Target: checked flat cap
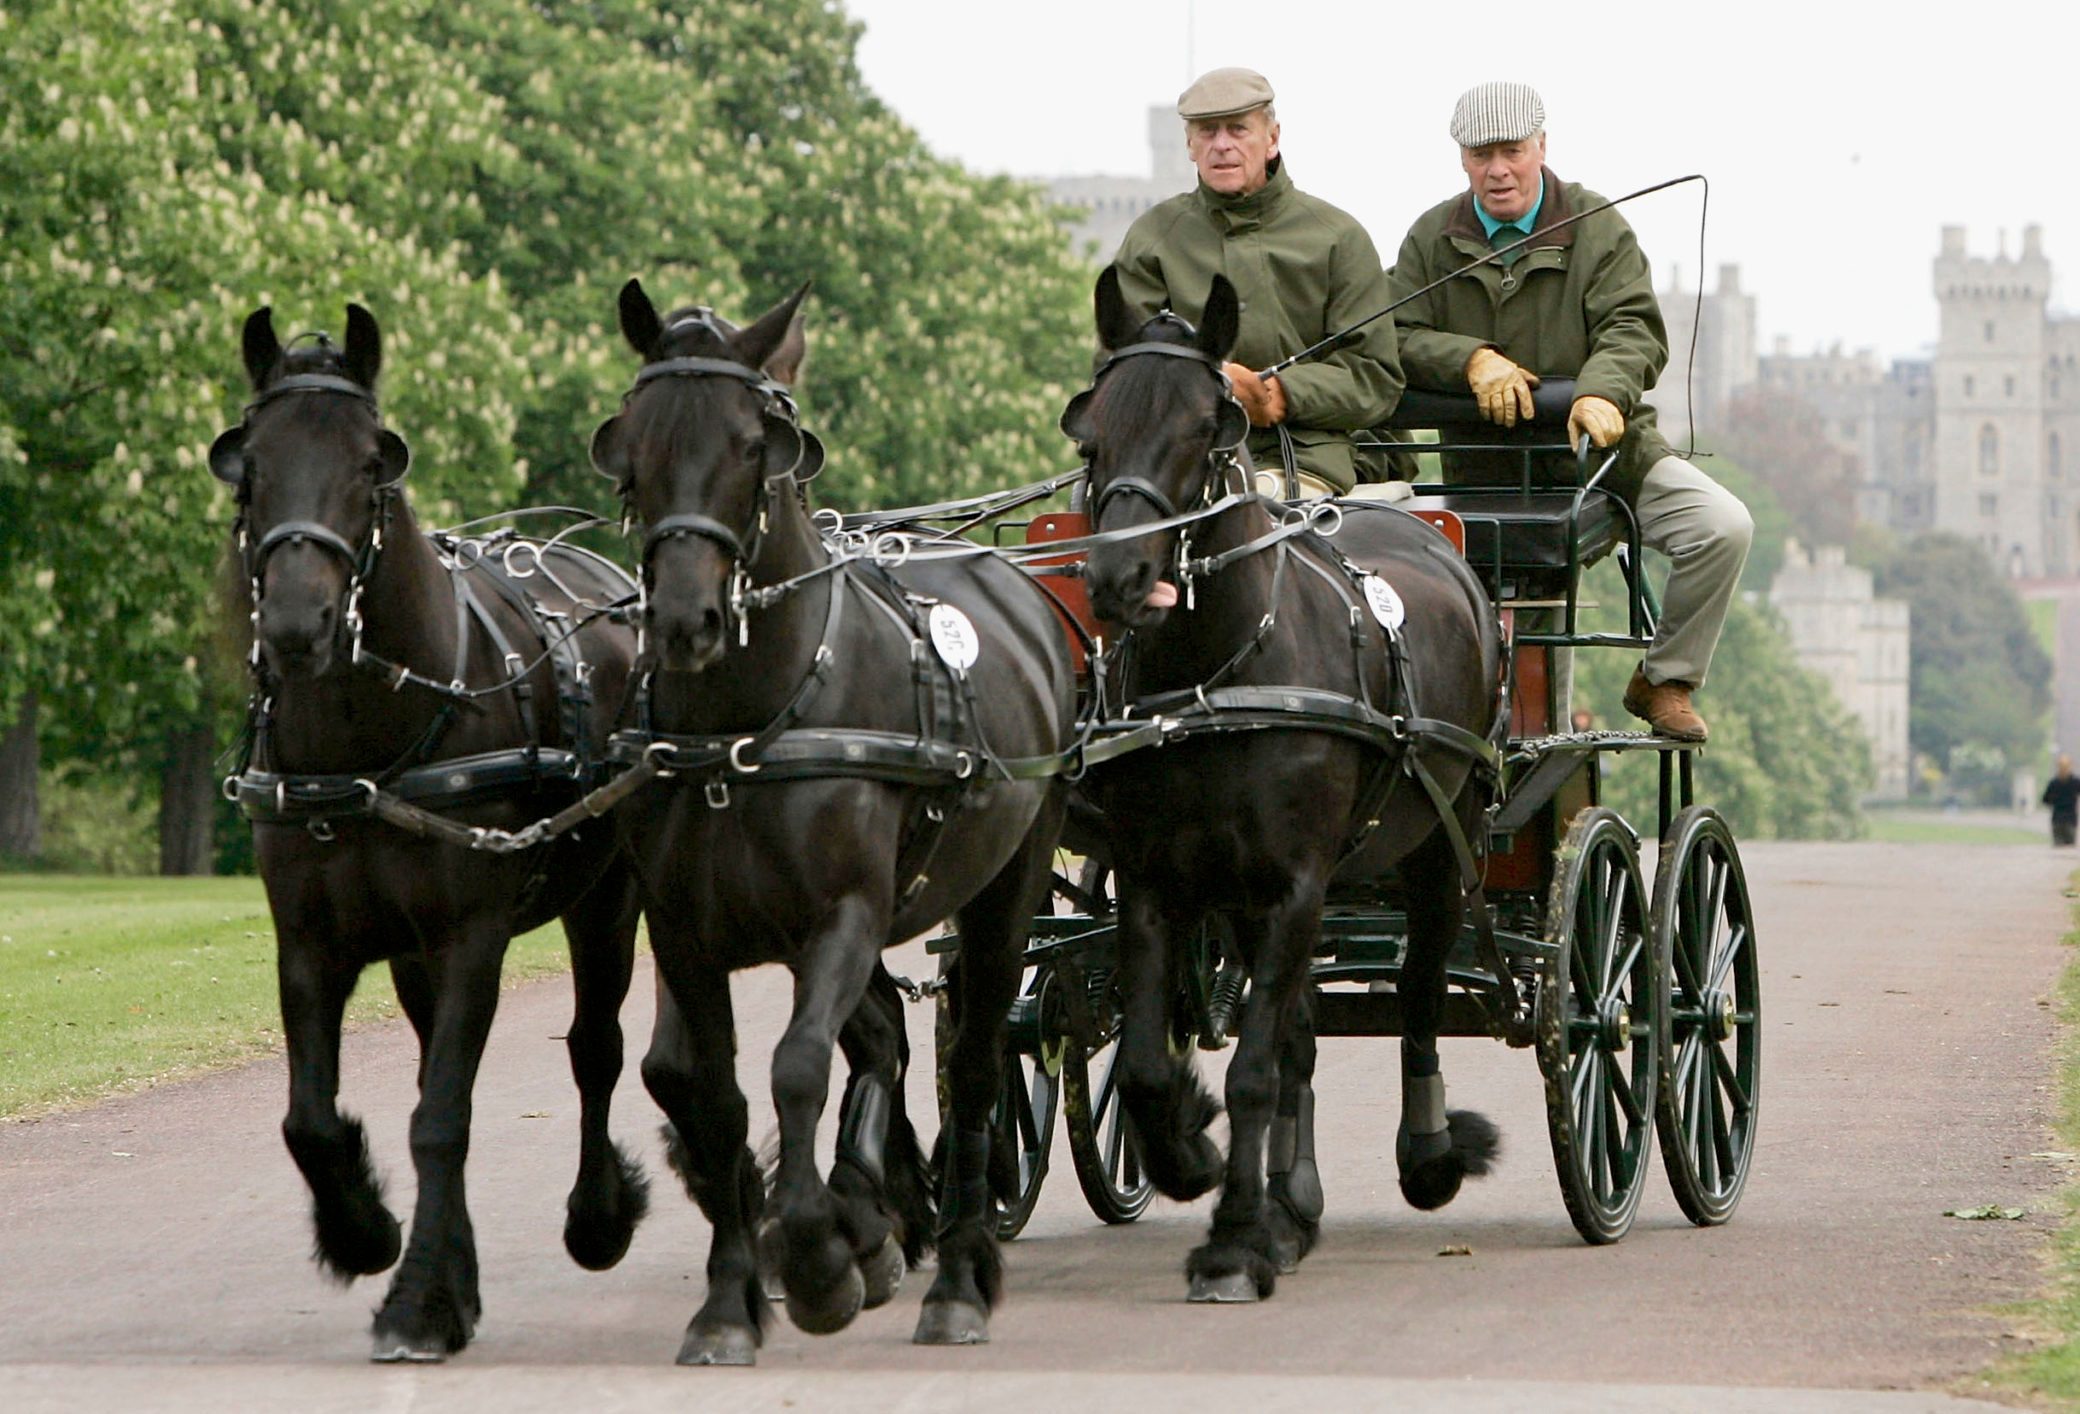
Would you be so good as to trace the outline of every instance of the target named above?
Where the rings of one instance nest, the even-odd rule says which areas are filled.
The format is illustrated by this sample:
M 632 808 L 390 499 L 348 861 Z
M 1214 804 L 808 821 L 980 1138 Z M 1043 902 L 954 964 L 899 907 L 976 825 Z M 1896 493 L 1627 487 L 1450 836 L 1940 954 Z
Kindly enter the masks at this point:
M 1213 70 L 1201 76 L 1179 96 L 1176 110 L 1181 118 L 1189 120 L 1223 117 L 1250 111 L 1273 102 L 1275 95 L 1267 79 L 1253 70 L 1240 67 L 1227 67 Z
M 1463 148 L 1476 148 L 1496 143 L 1520 141 L 1545 128 L 1545 107 L 1538 93 L 1527 84 L 1495 80 L 1469 89 L 1457 100 L 1450 126 L 1451 137 Z

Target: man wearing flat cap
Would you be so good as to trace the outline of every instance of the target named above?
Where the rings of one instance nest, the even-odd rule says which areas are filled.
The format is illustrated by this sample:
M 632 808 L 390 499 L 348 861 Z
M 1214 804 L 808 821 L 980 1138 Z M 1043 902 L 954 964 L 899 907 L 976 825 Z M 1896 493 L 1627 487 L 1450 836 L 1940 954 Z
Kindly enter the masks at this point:
M 1185 90 L 1176 105 L 1199 180 L 1194 190 L 1164 201 L 1139 217 L 1124 237 L 1114 261 L 1128 306 L 1144 321 L 1165 307 L 1197 321 L 1216 273 L 1226 275 L 1241 299 L 1240 332 L 1227 372 L 1252 425 L 1248 446 L 1257 468 L 1282 471 L 1288 448 L 1297 469 L 1297 486 L 1284 486 L 1281 476 L 1259 477 L 1276 494 L 1318 495 L 1349 491 L 1358 479 L 1351 433 L 1380 424 L 1397 400 L 1403 383 L 1390 320 L 1376 320 L 1352 346 L 1264 378 L 1255 373 L 1387 306 L 1387 281 L 1371 238 L 1352 216 L 1295 188 L 1283 162 L 1272 87 L 1263 76 L 1247 68 L 1223 68 L 1207 73 Z
M 1391 279 L 1397 299 L 1497 251 L 1496 259 L 1457 275 L 1396 311 L 1401 351 L 1411 386 L 1475 395 L 1482 418 L 1507 428 L 1532 415 L 1532 392 L 1542 377 L 1573 378 L 1576 392 L 1568 418 L 1568 439 L 1618 451 L 1604 484 L 1635 508 L 1644 544 L 1668 556 L 1673 563 L 1655 636 L 1624 695 L 1625 708 L 1667 736 L 1702 742 L 1708 731 L 1690 696 L 1703 683 L 1752 538 L 1752 520 L 1736 497 L 1672 452 L 1643 399 L 1669 357 L 1665 327 L 1652 289 L 1650 269 L 1627 222 L 1613 209 L 1562 227 L 1568 217 L 1601 205 L 1605 198 L 1555 176 L 1545 165 L 1545 109 L 1537 92 L 1522 83 L 1482 83 L 1460 97 L 1450 124 L 1469 188 L 1420 216 L 1402 244 Z M 1451 457 L 1447 478 L 1480 477 L 1478 457 Z

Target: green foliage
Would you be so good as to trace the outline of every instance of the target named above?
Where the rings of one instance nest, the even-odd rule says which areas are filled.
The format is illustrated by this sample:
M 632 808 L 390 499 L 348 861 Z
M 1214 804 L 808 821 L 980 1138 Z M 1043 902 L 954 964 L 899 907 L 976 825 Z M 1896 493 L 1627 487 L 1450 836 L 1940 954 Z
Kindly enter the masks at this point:
M 1739 838 L 1857 838 L 1865 829 L 1859 800 L 1872 781 L 1868 742 L 1822 680 L 1798 664 L 1781 622 L 1766 605 L 1737 598 L 1712 664 L 1711 684 L 1697 700 L 1711 727 L 1711 739 L 1697 766 L 1698 798 L 1723 813 Z M 1618 703 L 1638 658 L 1628 652 L 1577 650 L 1573 700 L 1605 722 L 1629 722 Z M 1651 755 L 1634 753 L 1605 758 L 1605 799 L 1642 830 L 1651 832 L 1658 812 L 1658 773 Z M 1605 628 L 1622 628 L 1623 589 L 1613 565 L 1593 569 L 1589 581 Z
M 48 875 L 0 875 L 0 1117 L 87 1103 L 108 1093 L 278 1050 L 280 1045 L 274 945 L 266 904 L 257 880 L 108 879 Z M 562 970 L 567 960 L 560 930 L 552 926 L 513 941 L 503 974 L 508 984 Z M 350 1005 L 349 1021 L 360 1022 L 396 1015 L 395 1001 L 378 971 Z
M 158 738 L 204 719 L 227 741 L 243 686 L 231 655 L 213 653 L 215 580 L 232 507 L 200 455 L 244 399 L 236 331 L 251 308 L 273 303 L 283 332 L 340 327 L 346 301 L 366 303 L 385 330 L 384 414 L 415 445 L 414 504 L 433 523 L 544 500 L 603 507 L 607 490 L 586 468 L 586 438 L 625 388 L 635 360 L 615 332 L 615 289 L 639 274 L 661 305 L 700 302 L 746 318 L 809 279 L 812 357 L 803 410 L 834 453 L 818 494 L 841 505 L 921 502 L 1040 478 L 1068 460 L 1053 420 L 1087 368 L 1089 271 L 1070 254 L 1037 187 L 973 175 L 932 155 L 862 84 L 853 55 L 859 26 L 823 0 L 744 6 L 717 0 L 597 0 L 557 7 L 514 1 L 37 0 L 0 11 L 0 389 L 0 715 L 30 682 L 43 690 L 46 755 L 149 774 Z
M 1931 757 L 1950 773 L 1953 791 L 1992 803 L 2005 803 L 2012 772 L 2034 766 L 2044 745 L 2052 668 L 2019 601 L 1976 544 L 1952 534 L 1927 534 L 1891 548 L 1873 567 L 1877 593 L 1907 600 L 1911 609 L 1909 737 L 1914 750 Z

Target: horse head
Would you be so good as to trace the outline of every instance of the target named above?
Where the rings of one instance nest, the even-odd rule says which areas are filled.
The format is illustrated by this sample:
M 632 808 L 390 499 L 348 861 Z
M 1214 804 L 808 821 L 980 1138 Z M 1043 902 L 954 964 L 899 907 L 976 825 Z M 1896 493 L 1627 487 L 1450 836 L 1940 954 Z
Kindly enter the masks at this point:
M 1089 388 L 1071 401 L 1060 424 L 1089 461 L 1088 501 L 1095 530 L 1117 531 L 1167 518 L 1218 499 L 1225 462 L 1247 434 L 1247 419 L 1220 367 L 1238 336 L 1239 300 L 1227 278 L 1215 274 L 1199 327 L 1169 310 L 1137 322 L 1121 293 L 1116 269 L 1109 268 L 1099 277 L 1095 298 L 1099 338 L 1106 355 Z M 1159 622 L 1177 601 L 1176 582 L 1165 574 L 1181 544 L 1177 529 L 1096 546 L 1089 555 L 1086 574 L 1093 607 L 1102 620 L 1130 628 Z
M 741 330 L 702 306 L 681 308 L 662 318 L 636 279 L 622 289 L 618 308 L 623 335 L 645 362 L 619 412 L 596 430 L 590 450 L 595 468 L 616 482 L 632 524 L 644 527 L 641 562 L 646 632 L 663 669 L 699 672 L 715 663 L 726 649 L 728 629 L 776 508 L 799 500 L 797 489 L 820 469 L 824 453 L 816 438 L 800 429 L 788 391 L 806 347 L 798 312 L 807 284 Z
M 330 668 L 340 631 L 356 613 L 359 590 L 373 569 L 398 485 L 409 467 L 410 453 L 403 439 L 381 425 L 373 392 L 381 363 L 381 337 L 374 317 L 360 305 L 349 305 L 344 350 L 323 334 L 302 336 L 285 349 L 276 336 L 270 307 L 257 309 L 243 325 L 243 357 L 253 394 L 239 425 L 219 435 L 209 450 L 210 469 L 238 493 L 238 550 L 252 597 L 255 649 L 279 677 L 317 677 Z

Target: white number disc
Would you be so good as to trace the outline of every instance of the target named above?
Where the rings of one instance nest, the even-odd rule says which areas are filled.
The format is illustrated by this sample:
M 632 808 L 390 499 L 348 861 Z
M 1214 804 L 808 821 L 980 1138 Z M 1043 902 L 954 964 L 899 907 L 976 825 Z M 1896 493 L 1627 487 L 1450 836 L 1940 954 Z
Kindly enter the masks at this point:
M 1383 579 L 1376 575 L 1366 575 L 1363 582 L 1365 597 L 1374 616 L 1389 634 L 1398 634 L 1405 619 L 1405 607 L 1398 593 Z
M 942 660 L 957 672 L 964 672 L 974 664 L 979 656 L 979 638 L 972 623 L 964 613 L 950 604 L 941 603 L 933 606 L 928 619 L 930 631 L 935 648 Z

